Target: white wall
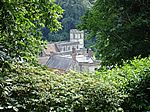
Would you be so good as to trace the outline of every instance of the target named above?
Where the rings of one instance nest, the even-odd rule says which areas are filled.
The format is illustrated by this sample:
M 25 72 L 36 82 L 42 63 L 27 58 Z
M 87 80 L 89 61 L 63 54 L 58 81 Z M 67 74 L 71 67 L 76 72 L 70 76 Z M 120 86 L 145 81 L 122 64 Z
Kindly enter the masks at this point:
M 93 65 L 92 65 L 88 64 L 90 65 L 86 64 L 87 65 L 82 64 L 81 66 L 80 64 L 80 72 L 89 72 L 90 73 L 95 72 L 95 69 L 99 66 Z
M 84 47 L 84 31 L 79 31 L 75 29 L 71 29 L 73 30 L 70 30 L 70 41 L 73 42 L 79 42 L 79 49 L 85 48 Z
M 79 41 L 79 47 L 80 49 L 84 48 L 84 40 L 82 39 L 77 40 Z

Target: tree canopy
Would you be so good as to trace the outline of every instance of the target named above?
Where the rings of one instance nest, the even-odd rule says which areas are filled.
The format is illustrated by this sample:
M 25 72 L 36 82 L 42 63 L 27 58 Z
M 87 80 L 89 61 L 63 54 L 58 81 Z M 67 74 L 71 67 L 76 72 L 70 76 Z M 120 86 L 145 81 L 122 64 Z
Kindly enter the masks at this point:
M 11 58 L 12 59 L 18 60 L 22 59 L 25 61 L 34 61 L 36 56 L 38 55 L 44 45 L 44 43 L 41 39 L 41 33 L 40 28 L 45 26 L 51 30 L 52 31 L 56 31 L 59 29 L 61 29 L 61 25 L 59 21 L 57 20 L 61 19 L 63 11 L 61 7 L 55 4 L 56 3 L 52 0 L 4 0 L 0 0 L 0 48 L 0 52 L 1 60 L 5 60 L 6 56 Z
M 0 0 L 0 76 L 0 112 L 113 112 L 150 112 L 150 57 L 146 58 L 132 60 L 125 63 L 121 66 L 116 66 L 109 71 L 106 67 L 100 71 L 96 71 L 95 73 L 80 73 L 72 71 L 62 74 L 62 71 L 54 69 L 50 69 L 40 66 L 35 66 L 28 63 L 21 63 L 9 61 L 9 59 L 18 60 L 23 59 L 24 61 L 33 62 L 36 56 L 45 43 L 41 39 L 41 27 L 45 26 L 52 31 L 56 31 L 62 27 L 58 20 L 62 17 L 63 10 L 51 0 Z M 141 54 L 143 57 L 148 55 L 150 46 L 149 31 L 150 16 L 149 15 L 149 1 L 132 0 L 97 0 L 93 8 L 83 17 L 83 21 L 80 27 L 90 32 L 91 37 L 96 37 L 96 42 L 97 53 L 105 64 L 112 64 L 121 60 L 130 58 L 135 55 Z M 75 1 L 67 0 L 70 3 Z
M 62 7 L 65 11 L 64 12 L 63 17 L 60 21 L 62 22 L 62 30 L 59 31 L 54 33 L 55 32 L 51 32 L 46 28 L 44 27 L 42 31 L 43 31 L 43 39 L 45 40 L 52 41 L 56 41 L 69 40 L 69 33 L 70 29 L 72 29 L 76 28 L 76 25 L 80 23 L 80 17 L 84 15 L 87 9 L 90 8 L 93 1 L 94 0 L 56 0 L 56 3 Z
M 110 65 L 118 63 L 122 63 L 122 59 L 126 60 L 129 59 L 134 58 L 132 57 L 141 55 L 141 57 L 145 57 L 149 55 L 150 53 L 150 2 L 147 0 L 97 0 L 91 10 L 88 11 L 82 19 L 82 24 L 80 25 L 80 29 L 89 31 L 89 36 L 94 37 L 92 36 L 96 37 L 96 43 L 95 48 L 97 48 L 97 56 L 102 60 L 103 64 L 108 65 Z

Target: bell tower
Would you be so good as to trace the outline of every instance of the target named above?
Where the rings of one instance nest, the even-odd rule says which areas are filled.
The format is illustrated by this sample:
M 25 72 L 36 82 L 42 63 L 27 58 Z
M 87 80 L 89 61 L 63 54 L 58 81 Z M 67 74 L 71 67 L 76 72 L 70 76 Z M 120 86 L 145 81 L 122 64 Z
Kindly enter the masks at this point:
M 84 47 L 84 31 L 80 31 L 76 29 L 71 29 L 70 32 L 70 42 L 79 42 L 79 49 L 83 49 Z

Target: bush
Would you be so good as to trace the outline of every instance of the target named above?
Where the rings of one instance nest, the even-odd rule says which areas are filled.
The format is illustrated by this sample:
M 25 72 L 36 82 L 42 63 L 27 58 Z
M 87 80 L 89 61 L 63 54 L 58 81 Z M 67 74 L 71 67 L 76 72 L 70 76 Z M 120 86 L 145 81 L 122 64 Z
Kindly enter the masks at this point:
M 55 73 L 44 68 L 38 67 L 34 67 L 29 65 L 13 64 L 6 63 L 0 70 L 0 111 L 5 112 L 13 112 L 15 111 L 24 112 L 57 112 L 107 112 L 128 111 L 126 112 L 150 111 L 150 57 L 142 59 L 137 59 L 128 62 L 123 65 L 125 66 L 119 67 L 117 66 L 111 70 L 106 70 L 100 71 L 95 74 L 84 74 L 72 72 L 62 75 L 55 74 Z
M 0 95 L 1 93 L 0 100 L 0 107 L 1 111 L 10 112 L 18 111 L 21 112 L 32 112 L 30 111 L 39 112 L 49 112 L 47 111 L 54 112 L 85 112 L 108 111 L 121 111 L 120 105 L 119 105 L 121 101 L 122 101 L 120 92 L 118 92 L 116 88 L 108 83 L 103 83 L 99 78 L 95 78 L 95 75 L 89 74 L 80 74 L 72 72 L 64 75 L 58 75 L 51 72 L 47 70 L 45 70 L 39 67 L 32 67 L 28 65 L 13 64 L 9 64 L 11 69 L 3 69 L 3 74 L 1 71 L 0 80 Z
M 135 59 L 126 63 L 121 67 L 116 66 L 116 67 L 111 70 L 105 70 L 96 73 L 98 77 L 100 77 L 104 82 L 105 83 L 109 83 L 110 85 L 114 85 L 121 93 L 125 95 L 125 98 L 123 103 L 121 103 L 121 107 L 125 110 L 123 111 L 132 111 L 130 112 L 136 111 L 134 112 L 143 111 L 150 111 L 150 56 L 149 58 L 139 59 Z

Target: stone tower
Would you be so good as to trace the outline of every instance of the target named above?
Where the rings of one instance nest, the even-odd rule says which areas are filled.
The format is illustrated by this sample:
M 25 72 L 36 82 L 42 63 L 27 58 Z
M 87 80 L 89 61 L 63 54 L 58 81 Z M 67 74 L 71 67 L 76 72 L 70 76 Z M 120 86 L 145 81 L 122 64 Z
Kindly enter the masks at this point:
M 80 31 L 76 29 L 71 29 L 70 32 L 70 42 L 79 42 L 79 49 L 83 49 L 84 47 L 84 31 Z

